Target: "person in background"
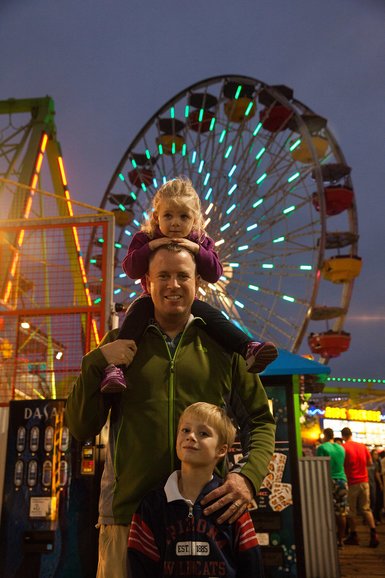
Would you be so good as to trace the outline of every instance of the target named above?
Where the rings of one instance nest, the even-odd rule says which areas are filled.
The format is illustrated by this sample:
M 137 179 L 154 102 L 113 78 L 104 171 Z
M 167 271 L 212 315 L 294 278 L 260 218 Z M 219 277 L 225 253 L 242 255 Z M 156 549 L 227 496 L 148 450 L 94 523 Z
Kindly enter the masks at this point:
M 194 253 L 198 273 L 205 282 L 214 283 L 223 275 L 223 269 L 216 251 L 214 242 L 207 234 L 204 228 L 204 218 L 199 197 L 189 179 L 179 177 L 168 181 L 159 188 L 154 197 L 148 221 L 143 225 L 142 230 L 134 235 L 129 246 L 127 254 L 123 261 L 123 269 L 128 276 L 133 279 L 141 278 L 144 293 L 130 305 L 118 336 L 121 339 L 131 339 L 138 345 L 153 313 L 153 304 L 147 288 L 145 277 L 148 271 L 149 259 L 153 251 L 171 241 L 178 244 Z M 263 342 L 252 340 L 231 322 L 227 320 L 221 312 L 205 302 L 195 298 L 192 307 L 192 314 L 196 317 L 201 317 L 205 322 L 204 328 L 213 339 L 230 351 L 236 352 L 244 357 L 248 372 L 261 373 L 278 355 L 276 347 L 270 342 Z M 111 363 L 106 369 L 101 385 L 102 393 L 112 393 L 124 390 L 126 385 L 122 369 Z
M 381 471 L 381 463 L 378 451 L 375 449 L 371 449 L 371 455 L 374 472 L 374 497 L 372 507 L 373 514 L 376 524 L 380 524 L 381 520 L 383 505 L 384 495 L 383 497 L 384 489 Z
M 379 542 L 374 519 L 373 514 L 370 508 L 370 495 L 368 473 L 367 467 L 372 461 L 369 451 L 365 445 L 352 440 L 352 433 L 349 427 L 342 428 L 341 434 L 344 441 L 345 457 L 344 466 L 348 481 L 349 522 L 350 534 L 343 543 L 347 545 L 358 545 L 359 541 L 356 529 L 357 525 L 356 520 L 358 508 L 362 511 L 364 518 L 370 529 L 370 536 L 369 547 L 373 548 L 378 546 Z
M 347 478 L 344 470 L 345 450 L 343 446 L 335 442 L 333 429 L 327 427 L 323 432 L 323 436 L 321 445 L 317 447 L 316 456 L 325 456 L 330 458 L 330 471 L 333 487 L 333 501 L 337 527 L 337 539 L 338 547 L 343 547 L 343 541 L 345 536 L 346 526 L 346 518 L 348 511 L 348 489 Z
M 187 407 L 180 417 L 176 441 L 176 451 L 182 468 L 173 472 L 163 487 L 155 490 L 145 497 L 133 517 L 128 540 L 128 575 L 134 578 L 156 578 L 169 577 L 222 576 L 229 578 L 260 578 L 264 575 L 258 541 L 250 515 L 247 510 L 233 523 L 217 524 L 218 512 L 206 516 L 200 503 L 203 497 L 224 482 L 213 472 L 219 460 L 223 460 L 235 439 L 236 429 L 222 408 L 203 402 L 198 402 Z
M 240 429 L 239 435 L 245 457 L 229 471 L 224 471 L 224 483 L 211 491 L 202 501 L 205 516 L 221 510 L 217 523 L 233 522 L 245 512 L 265 477 L 274 449 L 275 425 L 266 394 L 258 375 L 247 372 L 244 361 L 240 356 L 223 348 L 205 332 L 202 319 L 193 317 L 191 310 L 199 282 L 194 254 L 177 243 L 163 246 L 152 252 L 146 282 L 154 304 L 154 319 L 150 321 L 138 346 L 131 340 L 118 339 L 118 330 L 111 330 L 98 347 L 83 358 L 81 372 L 67 400 L 65 417 L 70 430 L 76 439 L 83 441 L 98 435 L 109 418 L 109 427 L 99 504 L 99 558 L 97 578 L 125 578 L 128 531 L 132 516 L 144 496 L 174 471 L 177 461 L 175 453 L 175 434 L 181 412 L 191 403 L 205 401 L 223 407 L 231 413 Z M 124 375 L 127 387 L 121 394 L 103 395 L 100 388 L 106 366 L 110 364 L 125 364 Z

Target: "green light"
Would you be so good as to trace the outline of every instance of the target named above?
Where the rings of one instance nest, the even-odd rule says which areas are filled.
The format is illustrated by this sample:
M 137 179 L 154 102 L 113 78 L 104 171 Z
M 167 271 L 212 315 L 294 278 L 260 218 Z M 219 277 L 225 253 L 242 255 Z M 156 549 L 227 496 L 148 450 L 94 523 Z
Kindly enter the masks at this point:
M 189 105 L 186 105 L 185 108 L 185 118 L 188 118 L 189 114 Z
M 235 163 L 229 172 L 228 175 L 229 179 L 234 173 L 237 167 L 237 166 Z
M 198 168 L 198 173 L 201 174 L 203 170 L 204 164 L 205 161 L 203 160 L 201 160 Z
M 212 131 L 214 128 L 216 122 L 216 118 L 214 116 L 211 120 L 210 124 L 209 131 Z
M 158 150 L 160 155 L 164 154 L 163 153 L 163 147 L 161 143 L 159 143 L 158 146 Z
M 295 173 L 287 179 L 287 182 L 290 183 L 296 179 L 300 176 L 300 172 L 297 172 Z
M 211 173 L 207 173 L 203 183 L 204 186 L 206 186 L 210 178 Z
M 254 102 L 252 101 L 251 101 L 248 106 L 245 112 L 245 116 L 248 116 L 249 115 L 251 111 L 254 106 Z
M 182 156 L 186 156 L 187 148 L 187 146 L 185 142 L 182 146 L 182 148 L 181 152 Z
M 173 140 L 171 150 L 172 154 L 175 154 L 176 150 L 176 144 Z
M 301 265 L 300 268 L 300 270 L 312 270 L 312 266 L 310 265 Z
M 121 249 L 122 248 L 122 244 L 121 244 L 117 242 L 114 244 L 115 248 Z
M 224 156 L 225 159 L 227 159 L 230 155 L 233 147 L 234 146 L 230 145 L 227 150 Z
M 256 127 L 253 133 L 253 136 L 256 136 L 262 127 L 262 123 L 260 121 Z
M 290 302 L 295 302 L 295 299 L 292 297 L 285 295 L 284 296 L 283 294 L 282 299 Z
M 137 167 L 137 163 L 136 163 L 135 159 L 131 159 L 131 161 L 133 168 L 136 168 Z
M 266 150 L 266 149 L 264 146 L 258 153 L 255 158 L 255 160 L 259 160 L 262 156 Z
M 234 99 L 235 98 L 236 101 L 239 97 L 242 89 L 242 85 L 239 85 L 236 92 Z
M 230 214 L 236 207 L 237 206 L 235 203 L 229 207 L 226 211 L 226 214 Z
M 126 209 L 120 202 L 119 205 L 118 204 L 120 210 L 123 211 L 127 210 Z
M 145 152 L 147 159 L 151 160 L 149 159 L 151 159 L 151 154 L 149 150 L 147 148 Z
M 132 191 L 131 190 L 130 195 L 135 201 L 137 199 L 136 194 Z
M 273 243 L 277 243 L 282 242 L 286 239 L 284 238 L 286 237 L 282 236 L 280 237 L 279 237 L 273 240 Z
M 143 183 L 141 183 L 141 187 L 144 192 L 148 191 L 147 190 L 147 188 L 145 184 Z
M 120 180 L 124 182 L 125 180 L 125 178 L 123 174 L 122 173 L 118 173 L 120 174 L 118 175 L 120 179 Z
M 267 269 L 273 269 L 274 267 L 274 265 L 269 263 L 264 263 L 266 264 L 262 264 L 262 268 Z
M 301 143 L 301 139 L 298 139 L 290 146 L 289 151 L 291 152 L 297 148 L 300 144 Z
M 295 206 L 291 206 L 283 210 L 283 214 L 287 214 L 295 210 L 296 208 Z
M 102 238 L 98 238 L 98 242 L 100 243 L 104 243 L 104 239 Z
M 262 197 L 261 199 L 260 199 L 253 204 L 252 207 L 255 208 L 262 204 L 264 200 Z
M 93 258 L 91 259 L 90 260 L 91 265 L 92 264 L 96 264 L 97 260 Z
M 259 291 L 259 287 L 251 284 L 250 285 L 249 283 L 248 288 L 255 291 Z
M 101 302 L 101 297 L 97 297 L 94 301 L 94 304 L 97 304 Z
M 238 251 L 243 251 L 248 249 L 249 247 L 249 245 L 244 245 L 237 248 Z
M 256 184 L 258 185 L 262 183 L 263 181 L 267 177 L 267 173 L 263 173 L 259 179 L 257 179 Z
M 170 116 L 173 120 L 175 117 L 175 108 L 172 106 L 170 110 Z
M 201 122 L 202 122 L 204 115 L 204 109 L 200 109 L 198 121 Z
M 225 137 L 227 131 L 224 129 L 221 134 L 219 139 L 219 143 L 222 143 Z

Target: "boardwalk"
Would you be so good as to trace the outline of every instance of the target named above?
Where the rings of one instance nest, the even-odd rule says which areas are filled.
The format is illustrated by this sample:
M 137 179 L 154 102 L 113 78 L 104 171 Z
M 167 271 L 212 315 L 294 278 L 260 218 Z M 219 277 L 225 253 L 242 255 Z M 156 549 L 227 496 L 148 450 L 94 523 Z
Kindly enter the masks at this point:
M 360 546 L 345 546 L 339 553 L 341 573 L 341 578 L 359 578 L 363 577 L 368 578 L 385 577 L 385 526 L 384 522 L 376 528 L 377 529 L 380 541 L 380 545 L 374 549 L 368 548 L 369 538 L 369 532 L 367 527 L 362 525 L 358 527 L 358 531 L 360 542 Z

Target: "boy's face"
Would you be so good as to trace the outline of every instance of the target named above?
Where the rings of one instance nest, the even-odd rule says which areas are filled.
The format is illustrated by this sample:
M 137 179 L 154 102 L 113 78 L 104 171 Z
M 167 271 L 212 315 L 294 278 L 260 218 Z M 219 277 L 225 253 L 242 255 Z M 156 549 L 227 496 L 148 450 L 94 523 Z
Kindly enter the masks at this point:
M 212 466 L 213 469 L 220 458 L 224 457 L 227 451 L 227 445 L 219 443 L 218 435 L 214 429 L 206 423 L 203 423 L 191 415 L 187 415 L 181 422 L 178 431 L 176 445 L 176 452 L 181 462 L 187 463 L 196 466 Z

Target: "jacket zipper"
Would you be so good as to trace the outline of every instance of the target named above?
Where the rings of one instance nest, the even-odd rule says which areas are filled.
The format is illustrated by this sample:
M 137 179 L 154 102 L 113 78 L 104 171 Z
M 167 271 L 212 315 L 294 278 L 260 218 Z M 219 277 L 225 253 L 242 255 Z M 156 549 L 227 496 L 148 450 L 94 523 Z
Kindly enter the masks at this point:
M 184 337 L 186 330 L 193 322 L 193 320 L 183 331 L 174 353 L 173 358 L 172 356 L 166 340 L 163 334 L 155 324 L 153 326 L 161 336 L 165 344 L 170 360 L 170 374 L 168 386 L 168 393 L 169 421 L 168 425 L 169 433 L 170 462 L 171 472 L 175 469 L 174 451 L 175 445 L 175 434 L 174 430 L 175 412 L 174 402 L 175 398 L 175 382 L 174 378 L 175 368 L 175 361 L 177 357 L 177 354 Z

